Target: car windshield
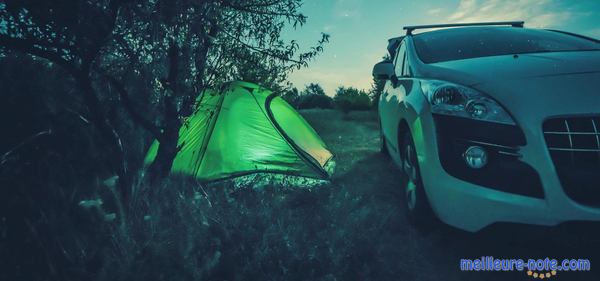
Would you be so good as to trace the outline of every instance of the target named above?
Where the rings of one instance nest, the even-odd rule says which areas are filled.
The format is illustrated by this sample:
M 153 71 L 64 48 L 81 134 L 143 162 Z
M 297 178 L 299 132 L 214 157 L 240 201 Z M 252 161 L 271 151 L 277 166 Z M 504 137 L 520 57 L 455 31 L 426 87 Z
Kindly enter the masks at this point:
M 490 56 L 525 53 L 600 50 L 600 45 L 597 41 L 556 31 L 506 27 L 472 27 L 470 28 L 456 28 L 433 31 L 415 35 L 413 39 L 417 53 L 423 62 L 430 63 Z

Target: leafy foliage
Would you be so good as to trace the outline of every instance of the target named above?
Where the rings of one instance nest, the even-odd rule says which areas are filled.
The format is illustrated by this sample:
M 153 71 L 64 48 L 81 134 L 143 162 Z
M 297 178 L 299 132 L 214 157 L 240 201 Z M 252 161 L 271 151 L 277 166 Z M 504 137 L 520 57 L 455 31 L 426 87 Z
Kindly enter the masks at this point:
M 333 99 L 336 106 L 338 108 L 343 112 L 346 113 L 350 112 L 352 110 L 367 110 L 371 108 L 371 100 L 369 96 L 365 91 L 350 87 L 340 87 L 336 90 L 336 94 Z
M 95 224 L 104 221 L 99 215 L 83 213 L 76 204 L 85 197 L 103 195 L 105 205 L 116 211 L 114 194 L 105 188 L 98 188 L 96 179 L 111 176 L 110 156 L 100 148 L 102 141 L 97 130 L 93 130 L 89 120 L 82 115 L 84 108 L 80 106 L 80 95 L 73 88 L 73 81 L 61 78 L 66 75 L 63 70 L 43 60 L 37 60 L 25 55 L 9 54 L 0 60 L 0 128 L 9 133 L 0 142 L 0 214 L 0 280 L 63 280 L 76 278 L 85 267 L 93 268 L 107 240 L 104 232 L 97 228 Z M 83 247 L 86 252 L 76 252 Z
M 307 85 L 306 85 L 304 90 L 302 91 L 302 95 L 308 96 L 309 95 L 322 95 L 320 96 L 326 95 L 324 90 L 319 83 L 311 83 Z
M 298 98 L 297 106 L 299 109 L 320 108 L 333 108 L 332 98 L 326 95 L 322 87 L 317 83 L 311 83 L 308 85 L 306 85 L 305 89 L 301 92 Z
M 283 90 L 283 94 L 281 94 L 281 97 L 285 100 L 291 105 L 295 108 L 298 108 L 299 102 L 300 94 L 297 88 L 295 86 L 284 91 Z

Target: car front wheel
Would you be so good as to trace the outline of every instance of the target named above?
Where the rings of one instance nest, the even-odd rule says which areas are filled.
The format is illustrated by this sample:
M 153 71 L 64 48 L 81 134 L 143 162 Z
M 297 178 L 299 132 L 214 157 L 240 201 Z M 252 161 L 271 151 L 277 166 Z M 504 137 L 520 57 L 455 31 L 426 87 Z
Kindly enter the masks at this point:
M 401 152 L 402 168 L 405 179 L 404 190 L 405 206 L 409 221 L 416 225 L 431 225 L 433 222 L 433 214 L 430 207 L 427 196 L 426 196 L 421 178 L 417 156 L 413 139 L 411 133 L 407 132 L 403 139 Z

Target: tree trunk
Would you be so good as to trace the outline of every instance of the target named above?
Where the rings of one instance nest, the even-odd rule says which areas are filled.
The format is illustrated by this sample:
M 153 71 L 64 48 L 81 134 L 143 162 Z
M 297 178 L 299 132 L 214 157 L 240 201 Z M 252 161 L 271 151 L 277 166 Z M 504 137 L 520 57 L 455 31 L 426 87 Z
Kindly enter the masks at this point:
M 159 141 L 159 146 L 156 157 L 152 163 L 149 168 L 150 179 L 153 181 L 155 180 L 164 178 L 168 176 L 171 170 L 173 163 L 178 151 L 177 142 L 178 144 L 178 133 L 180 126 L 179 124 L 173 124 L 166 127 Z
M 127 171 L 125 155 L 120 137 L 112 125 L 108 121 L 101 107 L 88 72 L 83 71 L 73 76 L 83 93 L 85 103 L 91 115 L 91 119 L 93 123 L 97 128 L 102 138 L 108 146 L 109 160 L 110 158 L 109 164 L 116 173 L 119 178 L 119 190 L 124 203 L 129 197 L 129 192 L 131 180 L 128 172 Z
M 170 172 L 174 160 L 179 150 L 178 145 L 179 131 L 182 125 L 179 119 L 180 115 L 187 115 L 192 113 L 192 108 L 198 94 L 203 92 L 206 86 L 202 81 L 206 72 L 208 53 L 212 45 L 211 40 L 218 34 L 218 29 L 216 19 L 211 19 L 209 31 L 203 38 L 202 47 L 198 54 L 194 58 L 198 72 L 197 78 L 200 84 L 200 89 L 190 90 L 184 91 L 178 84 L 180 62 L 186 62 L 191 53 L 190 50 L 180 50 L 175 41 L 171 42 L 168 52 L 169 64 L 169 72 L 166 81 L 166 87 L 164 114 L 165 121 L 163 131 L 159 140 L 160 144 L 158 149 L 156 158 L 149 168 L 150 178 L 153 180 L 166 177 Z M 184 94 L 180 110 L 177 110 L 174 100 L 174 96 Z
M 179 58 L 180 60 L 179 50 L 175 42 L 171 42 L 168 52 L 169 64 L 169 73 L 165 82 L 164 113 L 164 127 L 159 139 L 159 146 L 156 157 L 149 169 L 151 181 L 166 177 L 170 172 L 174 160 L 177 154 L 178 150 L 177 146 L 181 124 L 179 120 L 179 114 L 175 102 L 174 97 L 179 91 L 178 83 Z

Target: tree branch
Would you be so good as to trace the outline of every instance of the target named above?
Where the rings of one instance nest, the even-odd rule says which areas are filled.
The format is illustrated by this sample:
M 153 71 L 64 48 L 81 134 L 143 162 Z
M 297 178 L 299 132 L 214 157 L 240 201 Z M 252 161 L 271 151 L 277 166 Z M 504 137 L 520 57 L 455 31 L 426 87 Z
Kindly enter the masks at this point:
M 248 3 L 244 3 L 244 5 L 240 5 L 239 3 L 235 3 L 232 1 L 223 1 L 222 4 L 227 7 L 242 11 L 246 11 L 251 12 L 249 11 L 254 11 L 253 8 L 263 8 L 272 6 L 277 4 L 281 2 L 281 0 L 274 0 L 270 2 L 261 2 L 249 4 Z M 243 1 L 246 2 L 248 1 Z
M 74 75 L 78 72 L 76 66 L 71 62 L 65 59 L 57 53 L 42 49 L 34 46 L 38 45 L 35 40 L 15 38 L 8 36 L 0 34 L 0 46 L 6 47 L 8 49 L 25 53 L 46 59 L 59 65 L 65 68 L 66 70 Z
M 122 104 L 128 113 L 134 121 L 139 124 L 145 129 L 149 131 L 157 140 L 160 136 L 160 129 L 155 125 L 151 122 L 142 116 L 135 108 L 132 102 L 124 85 L 119 81 L 113 77 L 105 74 L 105 76 L 108 80 L 116 89 L 122 102 Z
M 228 36 L 252 51 L 257 52 L 264 55 L 281 60 L 283 62 L 290 62 L 294 63 L 298 65 L 305 65 L 306 63 L 302 61 L 287 57 L 267 51 L 267 50 L 247 43 L 235 36 L 228 32 L 224 30 L 222 32 Z
M 37 138 L 46 135 L 51 135 L 53 130 L 49 129 L 37 133 L 27 138 L 21 142 L 11 149 L 4 153 L 0 159 L 0 165 L 2 165 L 7 162 L 8 157 L 17 150 L 31 142 Z
M 225 6 L 226 6 L 237 11 L 246 13 L 262 15 L 276 16 L 280 16 L 285 17 L 292 19 L 301 20 L 303 19 L 303 16 L 299 14 L 295 14 L 288 12 L 279 12 L 264 10 L 262 10 L 251 8 L 244 6 L 229 4 L 225 4 Z

